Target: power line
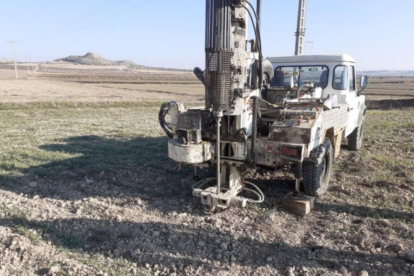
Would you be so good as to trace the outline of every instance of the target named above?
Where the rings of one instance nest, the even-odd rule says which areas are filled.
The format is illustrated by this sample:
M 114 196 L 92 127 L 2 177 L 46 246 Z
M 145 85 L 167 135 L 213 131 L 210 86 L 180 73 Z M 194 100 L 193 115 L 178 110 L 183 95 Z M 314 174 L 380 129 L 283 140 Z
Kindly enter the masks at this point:
M 18 41 L 6 41 L 11 44 L 12 44 L 13 50 L 14 61 L 15 67 L 15 74 L 17 80 L 18 78 L 18 71 L 17 66 L 16 53 L 15 44 L 17 43 L 21 43 Z
M 123 3 L 124 2 L 129 1 L 127 0 L 113 0 L 102 6 L 87 13 L 77 17 L 57 27 L 51 29 L 38 35 L 30 37 L 30 38 L 23 40 L 25 41 L 29 41 L 37 38 L 38 37 L 48 36 L 49 35 L 60 31 L 68 28 L 72 26 L 80 23 L 85 21 L 86 20 L 102 13 L 110 9 Z M 106 6 L 111 5 L 108 7 Z
M 120 12 L 112 15 L 101 20 L 84 26 L 62 34 L 50 37 L 44 38 L 45 39 L 50 39 L 54 38 L 59 37 L 73 33 L 87 28 L 93 26 L 120 15 L 130 11 L 140 6 L 148 3 L 152 1 L 153 0 L 148 0 L 146 1 L 132 6 L 127 9 Z
M 78 23 L 79 20 L 83 20 L 95 15 L 94 12 L 99 11 L 98 14 L 100 11 L 100 10 L 108 5 L 120 0 L 111 0 L 110 2 L 105 4 L 106 5 L 100 6 L 100 7 L 75 18 L 64 23 L 58 26 L 41 33 L 24 40 L 25 41 L 27 41 L 35 39 L 36 37 L 43 36 L 47 35 L 66 28 L 77 23 Z M 89 15 L 92 13 L 92 14 L 90 17 Z

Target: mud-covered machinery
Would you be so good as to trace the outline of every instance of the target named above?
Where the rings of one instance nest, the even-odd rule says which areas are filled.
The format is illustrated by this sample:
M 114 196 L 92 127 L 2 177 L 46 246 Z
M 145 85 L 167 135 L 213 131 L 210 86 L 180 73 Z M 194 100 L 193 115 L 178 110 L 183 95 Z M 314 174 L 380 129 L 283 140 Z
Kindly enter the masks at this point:
M 205 71 L 196 68 L 195 73 L 205 85 L 205 107 L 201 108 L 187 109 L 182 105 L 175 102 L 164 104 L 160 116 L 162 125 L 169 135 L 169 155 L 175 161 L 202 167 L 216 167 L 216 173 L 218 177 L 201 182 L 199 186 L 194 188 L 194 195 L 201 198 L 203 204 L 213 207 L 226 208 L 232 205 L 245 206 L 248 200 L 237 196 L 247 187 L 243 177 L 247 173 L 255 170 L 255 143 L 248 143 L 249 139 L 255 139 L 257 132 L 256 128 L 258 109 L 257 100 L 260 95 L 262 79 L 262 61 L 260 37 L 256 11 L 248 11 L 249 2 L 241 0 L 206 0 L 206 12 Z M 248 13 L 254 21 L 254 31 L 256 39 L 251 41 L 247 41 Z M 263 193 L 254 185 L 248 188 L 258 195 L 257 201 L 263 201 Z M 168 112 L 172 121 L 167 127 L 163 120 L 163 115 Z M 267 61 L 267 66 L 272 66 Z M 214 182 L 215 186 L 209 186 Z
M 356 91 L 354 60 L 347 55 L 331 56 L 298 56 L 263 59 L 260 29 L 260 13 L 247 0 L 206 0 L 206 13 L 205 72 L 198 68 L 193 71 L 205 86 L 205 106 L 187 109 L 184 105 L 176 102 L 170 102 L 162 104 L 159 116 L 160 124 L 169 137 L 168 147 L 169 157 L 177 162 L 215 171 L 215 177 L 201 180 L 193 188 L 193 195 L 200 198 L 203 204 L 213 208 L 244 207 L 249 202 L 259 203 L 264 201 L 264 195 L 256 185 L 245 180 L 246 174 L 255 172 L 258 167 L 271 170 L 283 167 L 293 170 L 296 180 L 296 193 L 291 197 L 300 198 L 299 183 L 303 177 L 304 193 L 310 196 L 317 196 L 326 192 L 331 172 L 333 158 L 338 155 L 342 138 L 349 137 L 351 148 L 358 149 L 362 142 L 362 126 L 365 110 L 365 98 Z M 255 40 L 248 40 L 249 18 L 252 22 Z M 363 77 L 361 84 L 365 88 L 367 79 Z M 171 119 L 167 123 L 167 113 Z

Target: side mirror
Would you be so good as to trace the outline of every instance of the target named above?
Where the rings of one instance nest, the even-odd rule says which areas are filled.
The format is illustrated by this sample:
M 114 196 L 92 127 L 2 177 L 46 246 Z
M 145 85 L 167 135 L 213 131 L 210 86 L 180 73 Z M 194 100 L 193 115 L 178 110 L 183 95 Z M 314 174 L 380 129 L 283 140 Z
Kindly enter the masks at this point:
M 359 90 L 357 94 L 359 95 L 357 96 L 359 96 L 361 92 L 365 90 L 365 89 L 368 85 L 368 76 L 364 75 L 361 78 L 360 82 L 360 86 L 361 90 Z
M 363 89 L 365 89 L 368 85 L 368 76 L 364 75 L 361 77 L 360 83 L 360 87 Z

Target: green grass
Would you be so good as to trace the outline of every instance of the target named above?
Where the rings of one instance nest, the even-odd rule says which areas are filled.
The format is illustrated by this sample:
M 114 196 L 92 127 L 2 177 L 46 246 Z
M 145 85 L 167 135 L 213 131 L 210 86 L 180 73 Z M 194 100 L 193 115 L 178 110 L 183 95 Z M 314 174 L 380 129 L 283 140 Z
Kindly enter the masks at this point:
M 1 121 L 0 126 L 4 131 L 0 132 L 0 152 L 0 177 L 1 185 L 23 185 L 25 178 L 35 176 L 43 178 L 57 179 L 62 176 L 69 178 L 79 179 L 101 173 L 103 171 L 107 174 L 115 176 L 119 170 L 135 167 L 151 167 L 157 169 L 164 170 L 172 168 L 174 164 L 168 160 L 167 151 L 167 139 L 157 122 L 158 107 L 141 107 L 132 103 L 132 107 L 114 105 L 74 108 L 74 106 L 68 107 L 36 109 L 40 106 L 30 104 L 20 109 L 6 109 L 0 110 Z
M 0 110 L 0 129 L 4 130 L 0 134 L 0 152 L 0 179 L 2 185 L 23 185 L 25 178 L 37 177 L 54 179 L 61 176 L 78 179 L 98 174 L 103 171 L 107 174 L 115 176 L 119 170 L 136 167 L 148 167 L 169 171 L 175 165 L 167 157 L 167 139 L 157 122 L 158 103 L 90 103 L 86 104 L 66 103 L 31 103 L 23 105 L 2 104 Z M 351 160 L 344 160 L 336 165 L 339 171 L 350 174 L 358 173 L 370 181 L 389 181 L 399 184 L 411 179 L 410 168 L 414 167 L 414 159 L 407 158 L 407 152 L 414 153 L 414 139 L 409 130 L 414 130 L 414 110 L 378 111 L 368 111 L 365 127 L 366 135 L 366 147 Z M 407 177 L 397 177 L 395 173 L 407 173 Z M 359 162 L 353 162 L 356 157 Z
M 131 102 L 66 102 L 43 102 L 21 103 L 9 103 L 11 102 L 0 103 L 0 110 L 31 110 L 54 109 L 66 109 L 89 108 L 138 108 L 145 107 L 143 108 L 154 107 L 160 107 L 163 102 L 159 101 L 153 101 Z
M 10 227 L 14 232 L 27 237 L 28 238 L 33 241 L 38 242 L 43 240 L 43 235 L 48 234 L 55 243 L 60 244 L 62 247 L 71 249 L 80 248 L 84 247 L 84 241 L 79 237 L 70 233 L 65 233 L 59 231 L 49 223 L 41 221 L 31 220 L 21 211 L 18 209 L 7 209 L 6 215 L 3 215 L 0 220 L 1 224 Z
M 34 241 L 40 241 L 42 240 L 40 235 L 36 232 L 35 232 L 31 229 L 24 226 L 15 226 L 14 228 L 14 232 L 21 235 L 25 236 L 31 240 Z
M 365 133 L 364 146 L 362 150 L 358 152 L 343 152 L 339 162 L 335 163 L 335 173 L 340 175 L 342 184 L 348 189 L 362 189 L 361 195 L 332 192 L 332 196 L 337 197 L 350 203 L 382 209 L 390 209 L 402 210 L 408 212 L 414 211 L 413 207 L 408 202 L 402 203 L 397 202 L 397 199 L 406 193 L 410 194 L 410 190 L 402 190 L 400 186 L 407 186 L 414 189 L 414 151 L 414 109 L 406 109 L 402 110 L 369 110 L 367 114 L 367 118 L 364 125 Z M 369 186 L 360 186 L 359 183 L 365 184 Z

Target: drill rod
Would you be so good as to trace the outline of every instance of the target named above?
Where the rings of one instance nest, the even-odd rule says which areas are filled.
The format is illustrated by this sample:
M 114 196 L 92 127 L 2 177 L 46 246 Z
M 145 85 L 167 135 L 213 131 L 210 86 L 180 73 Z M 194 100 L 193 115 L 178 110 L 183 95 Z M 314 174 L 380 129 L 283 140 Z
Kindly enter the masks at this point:
M 216 150 L 217 169 L 217 194 L 220 195 L 221 191 L 221 168 L 220 147 L 221 143 L 220 139 L 220 135 L 221 117 L 217 116 L 216 118 L 217 126 L 217 131 Z

